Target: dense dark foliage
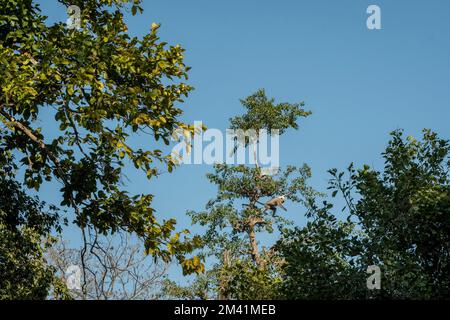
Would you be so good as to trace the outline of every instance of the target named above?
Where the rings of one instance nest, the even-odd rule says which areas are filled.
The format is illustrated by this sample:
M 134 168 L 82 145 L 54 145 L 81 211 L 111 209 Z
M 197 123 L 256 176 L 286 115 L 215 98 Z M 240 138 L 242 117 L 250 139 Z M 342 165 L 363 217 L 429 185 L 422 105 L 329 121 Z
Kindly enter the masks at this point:
M 286 298 L 361 298 L 372 297 L 402 299 L 435 299 L 450 298 L 450 217 L 449 154 L 450 146 L 447 140 L 440 139 L 435 133 L 425 129 L 422 142 L 410 137 L 405 139 L 401 131 L 393 131 L 391 141 L 383 154 L 385 166 L 383 171 L 377 171 L 367 166 L 357 170 L 351 165 L 348 170 L 348 179 L 336 170 L 330 170 L 332 177 L 330 188 L 334 190 L 333 196 L 340 192 L 348 205 L 344 209 L 347 219 L 338 219 L 331 212 L 333 207 L 327 203 L 313 214 L 306 226 L 286 232 L 277 246 L 286 262 L 282 274 L 282 295 Z M 366 268 L 374 264 L 382 268 L 381 290 L 369 291 L 366 287 Z

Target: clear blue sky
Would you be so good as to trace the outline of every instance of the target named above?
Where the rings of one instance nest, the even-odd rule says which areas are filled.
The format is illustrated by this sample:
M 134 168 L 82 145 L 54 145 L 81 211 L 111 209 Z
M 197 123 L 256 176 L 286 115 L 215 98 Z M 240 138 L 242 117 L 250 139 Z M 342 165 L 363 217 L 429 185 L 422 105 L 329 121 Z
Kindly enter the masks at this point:
M 196 88 L 183 106 L 185 122 L 202 120 L 208 127 L 226 129 L 229 118 L 243 112 L 238 99 L 248 96 L 259 88 L 265 88 L 268 95 L 280 101 L 294 102 L 305 101 L 307 109 L 313 110 L 313 115 L 302 122 L 298 131 L 290 131 L 281 138 L 280 165 L 309 163 L 313 170 L 312 186 L 324 192 L 328 178 L 326 171 L 333 167 L 344 169 L 352 161 L 359 165 L 366 163 L 381 170 L 383 164 L 380 154 L 386 146 L 390 131 L 402 127 L 408 135 L 419 136 L 422 128 L 431 128 L 445 138 L 450 138 L 450 0 L 419 1 L 407 0 L 385 1 L 343 0 L 339 1 L 311 0 L 307 1 L 295 0 L 266 1 L 262 0 L 194 0 L 190 1 L 144 0 L 144 14 L 132 17 L 129 13 L 126 18 L 131 35 L 141 36 L 148 32 L 152 22 L 162 23 L 159 32 L 161 39 L 171 44 L 181 44 L 186 50 L 186 64 L 192 67 L 189 83 Z M 216 191 L 206 180 L 205 175 L 212 167 L 188 165 L 149 183 L 131 171 L 127 188 L 132 193 L 148 192 L 155 194 L 154 205 L 160 217 L 176 217 L 180 227 L 190 227 L 190 219 L 184 215 L 187 209 L 200 210 Z M 54 0 L 40 0 L 42 11 L 51 21 L 65 21 L 67 17 L 63 7 Z M 381 7 L 382 30 L 368 30 L 366 26 L 367 8 L 371 3 Z M 304 223 L 304 215 L 289 203 L 287 216 L 299 224 Z M 53 184 L 42 189 L 47 193 L 43 198 L 50 201 L 57 199 L 57 189 Z M 75 233 L 68 231 L 69 237 L 75 238 Z

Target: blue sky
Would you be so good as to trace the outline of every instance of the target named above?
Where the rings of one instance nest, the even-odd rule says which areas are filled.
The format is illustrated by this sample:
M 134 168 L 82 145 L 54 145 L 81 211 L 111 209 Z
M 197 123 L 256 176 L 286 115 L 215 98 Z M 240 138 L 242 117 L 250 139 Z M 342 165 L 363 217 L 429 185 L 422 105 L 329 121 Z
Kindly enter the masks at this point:
M 450 2 L 446 0 L 416 1 L 311 0 L 307 1 L 293 0 L 268 1 L 262 0 L 233 0 L 221 1 L 203 0 L 185 1 L 143 0 L 144 13 L 133 17 L 128 13 L 126 19 L 131 35 L 141 36 L 148 33 L 152 22 L 162 23 L 159 33 L 162 40 L 172 44 L 181 44 L 186 50 L 186 64 L 192 67 L 189 83 L 196 88 L 182 107 L 186 111 L 182 119 L 186 122 L 201 120 L 210 128 L 226 129 L 228 125 L 228 119 L 242 112 L 239 100 L 262 88 L 280 102 L 306 102 L 305 108 L 313 112 L 313 116 L 301 121 L 299 131 L 288 131 L 280 140 L 280 160 L 282 166 L 309 164 L 313 169 L 312 187 L 325 192 L 328 177 L 327 170 L 334 167 L 345 169 L 351 161 L 358 165 L 367 164 L 381 169 L 383 164 L 380 154 L 386 146 L 391 131 L 402 127 L 408 135 L 420 136 L 422 128 L 431 128 L 445 138 L 450 138 L 450 41 L 448 37 L 450 29 Z M 130 171 L 127 189 L 132 193 L 148 192 L 155 195 L 154 206 L 161 218 L 177 217 L 179 227 L 190 227 L 190 220 L 185 214 L 186 210 L 200 210 L 216 191 L 204 177 L 212 168 L 206 165 L 186 165 L 151 182 Z M 43 14 L 49 16 L 49 22 L 66 20 L 67 16 L 63 7 L 52 0 L 39 0 Z M 381 7 L 382 30 L 368 30 L 366 26 L 367 8 L 371 3 Z M 287 216 L 300 225 L 305 221 L 301 210 L 289 203 Z M 51 202 L 57 199 L 57 189 L 53 184 L 44 187 L 41 197 Z M 77 234 L 69 229 L 66 234 L 75 240 Z M 180 278 L 179 273 L 173 268 L 174 277 Z M 148 142 L 142 139 L 143 147 Z

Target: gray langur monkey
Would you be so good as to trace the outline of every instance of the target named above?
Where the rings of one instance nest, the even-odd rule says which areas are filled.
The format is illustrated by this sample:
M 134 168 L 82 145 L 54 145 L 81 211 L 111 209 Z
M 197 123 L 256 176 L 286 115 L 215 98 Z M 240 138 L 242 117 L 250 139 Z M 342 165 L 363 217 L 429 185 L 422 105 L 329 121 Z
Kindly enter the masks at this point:
M 284 202 L 287 196 L 283 195 L 274 198 L 268 201 L 264 204 L 264 213 L 268 210 L 270 209 L 274 215 L 276 213 L 277 207 L 281 207 L 284 211 L 288 211 L 287 210 L 283 205 Z

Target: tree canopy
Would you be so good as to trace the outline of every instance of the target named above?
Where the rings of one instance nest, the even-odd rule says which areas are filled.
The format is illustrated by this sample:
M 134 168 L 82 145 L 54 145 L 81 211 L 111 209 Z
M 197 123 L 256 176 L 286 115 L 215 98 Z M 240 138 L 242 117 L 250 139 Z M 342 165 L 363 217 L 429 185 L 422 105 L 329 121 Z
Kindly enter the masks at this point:
M 286 262 L 283 273 L 282 292 L 285 298 L 365 298 L 372 297 L 396 299 L 448 299 L 450 292 L 450 209 L 449 184 L 450 148 L 449 141 L 439 138 L 437 134 L 429 130 L 424 130 L 423 138 L 419 141 L 410 136 L 405 139 L 401 130 L 392 132 L 392 137 L 383 155 L 385 163 L 384 170 L 378 171 L 366 165 L 357 171 L 352 164 L 348 169 L 348 175 L 335 169 L 329 171 L 332 177 L 329 183 L 335 197 L 339 192 L 348 204 L 343 210 L 347 219 L 337 219 L 339 215 L 331 213 L 333 206 L 328 202 L 316 209 L 311 221 L 304 228 L 296 228 L 286 233 L 279 242 L 278 248 Z M 381 290 L 368 291 L 366 287 L 367 267 L 373 265 L 381 268 Z
M 385 165 L 381 168 L 351 165 L 345 171 L 330 169 L 329 196 L 310 187 L 311 167 L 299 162 L 268 172 L 256 161 L 250 165 L 216 163 L 207 177 L 216 193 L 203 210 L 189 210 L 187 214 L 204 232 L 193 237 L 188 229 L 178 229 L 174 217 L 159 216 L 153 205 L 153 191 L 131 194 L 123 180 L 127 171 L 134 168 L 146 179 L 151 180 L 174 169 L 178 161 L 165 151 L 170 139 L 180 132 L 189 144 L 196 129 L 181 120 L 185 100 L 193 90 L 188 77 L 190 68 L 184 62 L 184 48 L 159 38 L 159 23 L 151 23 L 142 37 L 130 36 L 124 17 L 127 10 L 134 16 L 142 12 L 142 0 L 52 0 L 65 9 L 79 8 L 79 19 L 71 18 L 72 25 L 62 22 L 50 23 L 34 0 L 0 0 L 0 299 L 109 299 L 113 298 L 270 299 L 450 299 L 450 143 L 430 130 L 424 130 L 422 138 L 405 137 L 402 130 L 394 131 L 382 156 Z M 240 101 L 245 112 L 231 118 L 229 127 L 241 133 L 235 135 L 235 152 L 241 142 L 245 148 L 261 142 L 252 133 L 282 134 L 299 127 L 300 121 L 310 116 L 304 102 L 277 102 L 261 89 Z M 66 269 L 72 263 L 82 265 L 82 291 L 72 295 L 64 283 Z M 77 250 L 54 243 L 68 224 L 79 227 L 82 244 Z M 175 259 L 185 275 L 195 274 L 194 280 L 185 287 L 165 277 L 168 264 Z M 303 225 L 296 226 L 278 209 L 268 206 L 267 200 L 285 199 L 291 211 L 306 218 Z M 54 189 L 58 203 L 48 205 L 32 194 L 40 192 L 45 183 Z M 370 267 L 380 268 L 382 286 L 373 290 L 367 286 Z M 271 234 L 272 243 L 263 243 L 263 234 Z M 140 248 L 130 244 L 137 237 Z M 155 263 L 147 263 L 148 255 L 152 255 Z
M 51 245 L 54 240 L 50 232 L 60 230 L 60 223 L 57 209 L 27 195 L 13 178 L 0 175 L 0 223 L 0 299 L 45 299 L 50 291 L 54 292 L 56 297 L 64 297 L 66 293 L 64 286 L 55 275 L 55 271 L 47 262 L 44 255 L 45 248 Z
M 202 238 L 204 245 L 203 255 L 215 258 L 215 263 L 206 275 L 199 276 L 190 289 L 179 288 L 168 282 L 167 289 L 170 295 L 185 297 L 195 292 L 200 298 L 212 297 L 242 299 L 267 299 L 277 297 L 273 287 L 279 280 L 279 268 L 280 262 L 271 248 L 261 248 L 257 235 L 265 232 L 272 233 L 277 229 L 281 231 L 292 223 L 280 214 L 264 207 L 265 202 L 277 196 L 284 195 L 290 201 L 307 207 L 317 193 L 306 184 L 307 180 L 310 176 L 310 169 L 306 164 L 300 167 L 288 166 L 274 175 L 265 174 L 257 162 L 255 166 L 241 165 L 215 164 L 213 173 L 207 175 L 208 180 L 217 187 L 217 196 L 206 204 L 204 211 L 190 211 L 186 214 L 192 217 L 192 222 L 206 228 Z M 264 90 L 260 90 L 240 102 L 247 112 L 230 120 L 232 128 L 244 130 L 278 129 L 281 133 L 290 128 L 298 129 L 297 121 L 301 117 L 307 117 L 310 113 L 302 109 L 303 103 L 292 104 L 288 103 L 276 104 L 274 99 L 267 98 Z M 277 113 L 279 117 L 270 116 Z
M 152 206 L 152 194 L 131 195 L 122 187 L 121 178 L 126 163 L 131 163 L 150 179 L 158 174 L 159 162 L 171 172 L 175 164 L 169 154 L 165 156 L 157 146 L 156 141 L 168 143 L 171 132 L 177 128 L 193 129 L 177 119 L 183 113 L 179 106 L 193 88 L 185 82 L 189 68 L 183 62 L 183 49 L 178 45 L 169 45 L 158 38 L 157 31 L 160 25 L 153 23 L 149 28 L 149 32 L 141 38 L 129 36 L 123 17 L 124 8 L 131 8 L 133 15 L 142 10 L 139 0 L 97 0 L 57 1 L 65 6 L 76 5 L 80 8 L 80 28 L 68 28 L 64 22 L 48 25 L 37 4 L 30 0 L 0 0 L 0 120 L 2 127 L 0 140 L 2 153 L 13 154 L 14 169 L 23 166 L 25 185 L 38 190 L 43 182 L 55 180 L 60 184 L 61 206 L 69 209 L 75 213 L 74 223 L 84 232 L 93 228 L 104 234 L 122 230 L 134 233 L 144 239 L 147 252 L 168 260 L 175 255 L 187 273 L 199 271 L 202 267 L 198 260 L 185 257 L 196 245 L 196 239 L 189 239 L 187 230 L 175 233 L 175 218 L 157 221 Z M 130 140 L 138 133 L 148 135 L 148 145 L 135 147 Z M 45 115 L 45 128 L 39 120 L 40 115 Z

